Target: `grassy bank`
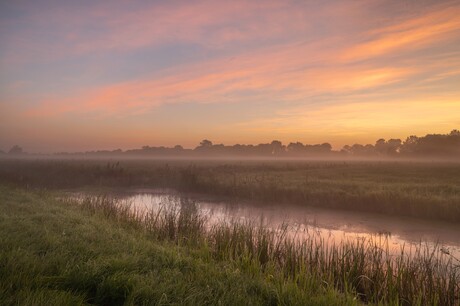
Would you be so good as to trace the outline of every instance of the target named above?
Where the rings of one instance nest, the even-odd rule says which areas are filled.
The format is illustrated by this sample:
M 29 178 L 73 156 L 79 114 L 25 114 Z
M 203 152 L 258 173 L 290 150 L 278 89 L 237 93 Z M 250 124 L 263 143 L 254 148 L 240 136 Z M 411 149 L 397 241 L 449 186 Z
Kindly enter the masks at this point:
M 0 305 L 80 305 L 87 304 L 110 305 L 134 304 L 163 305 L 179 304 L 192 305 L 262 305 L 291 304 L 314 305 L 354 305 L 353 296 L 341 294 L 334 288 L 318 282 L 299 284 L 295 281 L 258 272 L 236 261 L 214 259 L 203 245 L 179 245 L 173 240 L 156 238 L 140 228 L 138 224 L 117 218 L 117 213 L 110 214 L 99 209 L 91 211 L 90 207 L 80 207 L 56 201 L 45 192 L 29 192 L 19 189 L 0 187 Z
M 246 199 L 263 203 L 286 203 L 399 215 L 456 222 L 460 222 L 460 164 L 436 163 L 382 162 L 266 161 L 203 161 L 109 160 L 16 160 L 0 159 L 0 183 L 26 187 L 50 188 L 48 189 L 110 187 L 122 188 L 139 187 L 146 188 L 167 187 L 190 192 L 196 192 L 239 199 Z
M 336 245 L 329 245 L 314 237 L 300 241 L 289 238 L 282 229 L 278 231 L 235 222 L 207 225 L 206 217 L 199 214 L 194 203 L 184 199 L 178 206 L 168 203 L 158 210 L 143 213 L 131 209 L 126 204 L 103 197 L 85 199 L 77 205 L 73 202 L 58 202 L 46 195 L 3 188 L 1 194 L 1 281 L 0 296 L 5 296 L 5 303 L 38 303 L 53 298 L 61 303 L 128 304 L 262 304 L 343 305 L 361 302 L 382 304 L 423 305 L 454 305 L 459 302 L 460 284 L 459 263 L 439 251 L 429 252 L 422 248 L 413 251 L 411 256 L 390 257 L 381 244 L 364 240 Z

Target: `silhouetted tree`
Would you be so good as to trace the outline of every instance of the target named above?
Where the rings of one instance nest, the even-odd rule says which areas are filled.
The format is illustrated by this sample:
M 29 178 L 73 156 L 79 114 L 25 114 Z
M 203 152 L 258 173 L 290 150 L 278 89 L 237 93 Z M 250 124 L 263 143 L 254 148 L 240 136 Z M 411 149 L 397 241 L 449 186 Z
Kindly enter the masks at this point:
M 400 139 L 391 139 L 387 141 L 386 146 L 387 146 L 386 153 L 390 155 L 394 155 L 398 153 L 400 153 L 399 152 L 402 142 Z
M 203 147 L 211 147 L 213 145 L 212 142 L 206 139 L 204 139 L 204 140 L 200 142 L 200 146 Z
M 305 146 L 300 142 L 293 143 L 291 142 L 286 148 L 287 153 L 291 155 L 299 156 L 305 153 Z
M 319 157 L 337 154 L 356 156 L 405 156 L 409 157 L 416 156 L 440 156 L 460 159 L 460 131 L 456 129 L 447 134 L 429 134 L 422 137 L 410 136 L 403 142 L 399 139 L 390 139 L 387 141 L 383 138 L 376 141 L 375 146 L 370 144 L 363 145 L 363 144 L 346 145 L 338 152 L 332 150 L 332 146 L 328 143 L 316 144 L 311 145 L 298 142 L 292 142 L 285 146 L 278 140 L 274 140 L 270 143 L 263 143 L 255 145 L 236 144 L 232 146 L 226 146 L 223 144 L 213 144 L 210 140 L 205 139 L 194 149 L 185 149 L 179 145 L 172 147 L 156 147 L 144 146 L 140 149 L 128 150 L 124 152 L 120 149 L 111 151 L 94 151 L 82 153 L 70 153 L 73 154 L 88 154 L 92 155 L 111 154 L 124 154 L 158 156 L 198 156 L 202 155 L 225 156 L 237 156 L 272 157 L 293 156 L 300 157 L 317 156 Z M 8 154 L 22 154 L 22 148 L 16 145 L 9 150 Z
M 376 152 L 380 153 L 381 154 L 385 154 L 386 152 L 386 148 L 387 148 L 385 139 L 380 139 L 376 141 L 375 148 Z
M 447 156 L 460 157 L 460 132 L 457 130 L 453 130 L 448 134 L 428 134 L 423 137 L 419 137 L 413 136 L 408 137 L 401 147 L 401 153 L 405 155 L 424 156 Z
M 406 154 L 408 155 L 412 154 L 417 153 L 417 149 L 419 138 L 416 136 L 412 135 L 412 136 L 407 137 L 403 144 L 402 145 L 400 151 L 402 154 Z
M 359 144 L 354 144 L 351 148 L 351 153 L 354 155 L 363 155 L 365 150 L 365 147 L 363 145 Z
M 273 140 L 270 145 L 271 149 L 271 154 L 277 156 L 283 154 L 285 150 L 285 146 L 283 146 L 281 142 L 277 140 Z
M 332 150 L 332 145 L 328 143 L 324 143 L 320 145 L 321 149 L 323 153 L 331 152 Z
M 343 154 L 350 154 L 352 153 L 352 149 L 350 145 L 344 145 L 340 152 Z
M 18 145 L 14 145 L 9 151 L 8 154 L 15 155 L 19 155 L 23 153 L 23 149 L 19 146 Z
M 359 144 L 355 144 L 352 146 L 346 145 L 342 148 L 341 152 L 344 154 L 347 154 L 355 156 L 370 156 L 375 155 L 376 151 L 374 146 L 370 144 L 363 145 Z

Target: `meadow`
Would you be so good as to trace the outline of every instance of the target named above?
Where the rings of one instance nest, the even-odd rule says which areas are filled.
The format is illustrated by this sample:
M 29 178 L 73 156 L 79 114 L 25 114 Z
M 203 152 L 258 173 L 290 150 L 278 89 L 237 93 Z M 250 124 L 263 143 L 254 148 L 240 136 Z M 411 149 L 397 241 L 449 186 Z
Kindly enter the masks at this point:
M 286 235 L 286 226 L 275 229 L 261 227 L 249 222 L 224 222 L 209 226 L 206 216 L 199 214 L 194 202 L 186 199 L 176 206 L 166 202 L 160 209 L 142 212 L 131 209 L 129 205 L 104 196 L 86 198 L 78 202 L 70 198 L 56 199 L 56 193 L 40 190 L 30 191 L 22 188 L 0 187 L 0 303 L 6 305 L 82 305 L 86 304 L 105 305 L 324 305 L 357 305 L 361 304 L 392 305 L 457 305 L 460 292 L 460 262 L 437 249 L 429 250 L 420 245 L 414 249 L 402 250 L 400 255 L 393 257 L 375 239 L 385 239 L 380 237 L 330 245 L 312 235 L 299 241 Z
M 353 296 L 341 293 L 332 286 L 316 281 L 299 285 L 297 280 L 284 278 L 261 272 L 254 260 L 218 260 L 195 234 L 200 230 L 200 221 L 193 224 L 182 219 L 180 227 L 177 222 L 170 226 L 166 236 L 159 229 L 144 231 L 137 221 L 113 203 L 106 202 L 90 203 L 80 206 L 56 200 L 54 196 L 48 192 L 0 187 L 0 305 L 7 305 L 289 305 L 358 305 Z M 185 236 L 185 227 L 196 226 L 189 236 Z
M 0 159 L 0 183 L 15 186 L 30 188 L 66 189 L 151 188 L 171 188 L 184 192 L 205 194 L 239 200 L 249 200 L 263 205 L 270 204 L 282 205 L 286 203 L 356 211 L 363 211 L 454 222 L 460 222 L 460 163 L 387 161 L 298 161 L 280 160 L 276 161 L 176 160 L 129 160 L 29 159 Z
M 307 205 L 354 211 L 367 211 L 451 222 L 460 222 L 460 164 L 383 161 L 310 161 L 140 160 L 0 159 L 0 303 L 7 305 L 47 305 L 51 304 L 72 305 L 175 305 L 355 305 L 364 304 L 387 305 L 458 305 L 460 293 L 460 261 L 439 247 L 429 248 L 421 244 L 403 249 L 399 255 L 390 254 L 384 235 L 330 244 L 313 232 L 299 240 L 287 234 L 288 223 L 274 229 L 254 223 L 235 220 L 209 224 L 208 216 L 201 214 L 194 201 L 186 197 L 178 204 L 165 203 L 157 210 L 139 211 L 116 199 L 104 196 L 108 191 L 141 188 L 170 188 L 180 191 L 182 195 L 204 194 L 236 201 L 250 201 L 260 205 Z M 90 191 L 101 196 L 86 197 L 78 201 L 68 195 L 67 191 Z

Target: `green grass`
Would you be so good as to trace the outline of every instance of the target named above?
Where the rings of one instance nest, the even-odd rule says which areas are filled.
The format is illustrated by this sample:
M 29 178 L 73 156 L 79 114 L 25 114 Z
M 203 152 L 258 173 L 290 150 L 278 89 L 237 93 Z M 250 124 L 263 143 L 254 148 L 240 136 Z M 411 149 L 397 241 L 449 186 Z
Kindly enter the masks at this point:
M 0 159 L 0 183 L 17 186 L 55 189 L 70 188 L 124 188 L 139 187 L 146 188 L 167 187 L 189 192 L 196 192 L 238 199 L 246 199 L 264 204 L 273 203 L 281 204 L 285 203 L 325 207 L 346 210 L 365 211 L 455 222 L 460 222 L 460 163 L 375 162 L 305 161 L 213 161 L 103 160 L 22 160 Z
M 179 224 L 188 226 L 176 231 L 174 235 L 145 230 L 143 225 L 129 218 L 126 210 L 115 209 L 107 202 L 101 205 L 73 205 L 57 200 L 46 192 L 35 192 L 0 186 L 0 305 L 81 305 L 86 304 L 109 305 L 172 305 L 176 304 L 199 305 L 357 305 L 353 295 L 340 293 L 331 285 L 309 278 L 307 283 L 265 272 L 261 273 L 255 263 L 213 257 L 208 246 L 196 236 L 194 245 L 187 242 L 185 233 L 197 233 L 201 230 L 199 226 L 189 230 L 198 220 L 183 219 L 170 227 L 177 230 Z
M 251 224 L 221 223 L 210 227 L 203 216 L 199 215 L 194 203 L 185 200 L 178 206 L 165 206 L 146 215 L 132 210 L 119 202 L 102 197 L 88 198 L 78 205 L 72 201 L 57 201 L 54 193 L 45 190 L 80 189 L 147 188 L 168 187 L 188 192 L 197 192 L 237 199 L 248 199 L 266 205 L 270 203 L 292 203 L 342 209 L 368 211 L 458 222 L 460 218 L 460 164 L 391 162 L 310 162 L 176 161 L 28 160 L 0 159 L 0 304 L 12 305 L 87 304 L 113 305 L 228 304 L 342 305 L 364 303 L 412 305 L 458 305 L 460 293 L 460 263 L 437 249 L 431 253 L 421 246 L 412 252 L 412 256 L 403 255 L 392 258 L 372 241 L 358 241 L 331 246 L 313 236 L 303 241 L 295 241 L 283 235 L 283 229 L 276 231 Z
M 236 263 L 241 270 L 248 271 L 255 275 L 266 275 L 278 280 L 294 281 L 297 286 L 307 291 L 312 289 L 311 284 L 327 284 L 349 295 L 357 295 L 364 302 L 412 305 L 456 305 L 460 292 L 460 261 L 436 248 L 432 248 L 421 244 L 415 247 L 402 249 L 397 256 L 389 252 L 388 240 L 380 236 L 331 244 L 314 231 L 310 231 L 299 240 L 289 236 L 287 223 L 278 229 L 272 229 L 251 223 L 244 223 L 233 221 L 207 224 L 206 215 L 201 215 L 194 202 L 182 197 L 180 202 L 168 202 L 155 209 L 143 213 L 130 207 L 128 203 L 103 196 L 83 198 L 78 202 L 83 209 L 144 230 L 154 239 L 171 241 L 189 248 L 200 248 L 213 258 L 220 261 Z
M 124 203 L 104 197 L 88 197 L 78 203 L 73 200 L 55 200 L 55 196 L 43 191 L 31 191 L 0 187 L 0 304 L 12 305 L 87 304 L 110 305 L 164 305 L 179 304 L 202 305 L 354 305 L 360 302 L 395 305 L 457 305 L 460 292 L 460 263 L 436 250 L 429 252 L 421 246 L 410 256 L 389 257 L 384 248 L 370 240 L 362 240 L 329 245 L 313 234 L 300 242 L 285 235 L 283 229 L 277 231 L 247 223 L 230 222 L 208 225 L 205 216 L 200 215 L 194 203 L 186 199 L 177 205 L 166 204 L 159 209 L 144 213 L 132 209 Z

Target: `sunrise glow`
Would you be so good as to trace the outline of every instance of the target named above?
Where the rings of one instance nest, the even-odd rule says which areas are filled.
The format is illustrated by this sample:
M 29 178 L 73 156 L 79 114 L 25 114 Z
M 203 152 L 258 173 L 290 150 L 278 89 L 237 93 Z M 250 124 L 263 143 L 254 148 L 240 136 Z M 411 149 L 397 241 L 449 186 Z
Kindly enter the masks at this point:
M 0 6 L 0 149 L 6 150 L 17 143 L 31 152 L 47 152 L 140 147 L 144 145 L 194 147 L 204 138 L 225 144 L 270 142 L 274 138 L 284 142 L 299 141 L 306 143 L 330 142 L 335 148 L 354 143 L 374 143 L 377 138 L 402 138 L 436 132 L 445 133 L 460 127 L 460 3 L 456 1 L 219 1 L 3 1 Z

